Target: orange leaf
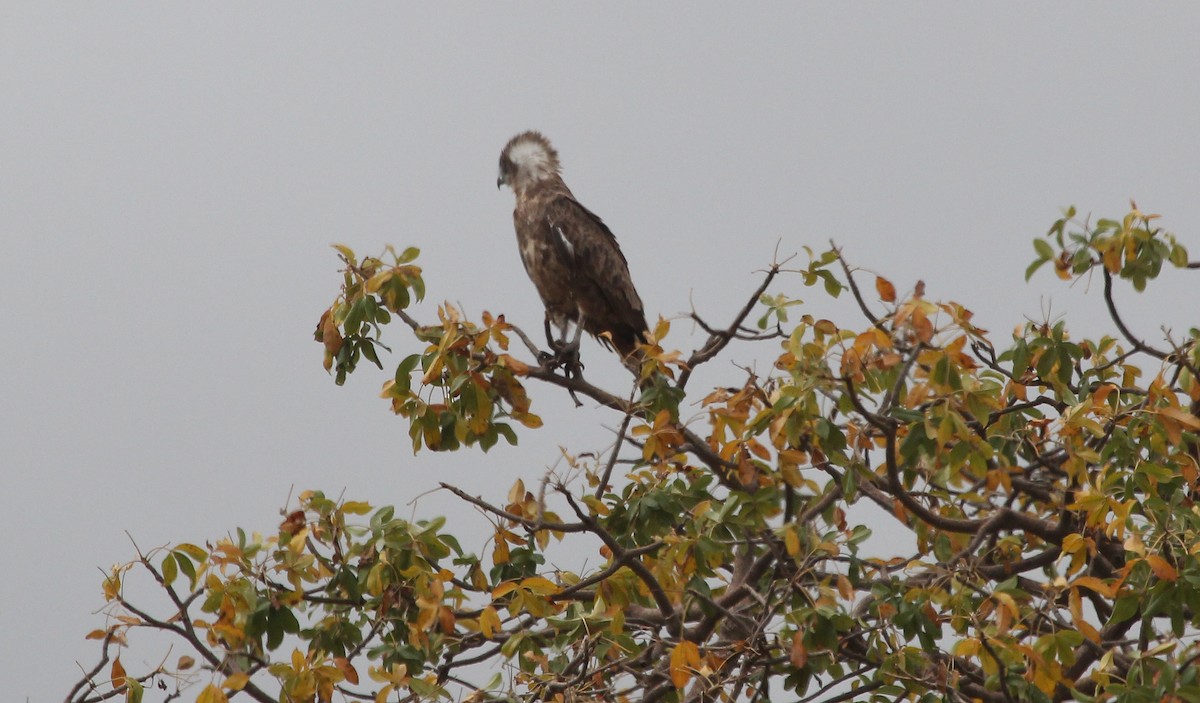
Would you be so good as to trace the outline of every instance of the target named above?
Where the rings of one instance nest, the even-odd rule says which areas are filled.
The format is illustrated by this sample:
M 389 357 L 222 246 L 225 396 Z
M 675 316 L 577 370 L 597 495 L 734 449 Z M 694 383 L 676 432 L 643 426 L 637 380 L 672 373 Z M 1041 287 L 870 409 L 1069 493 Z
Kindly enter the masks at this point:
M 798 631 L 792 635 L 792 641 L 789 656 L 791 663 L 798 668 L 803 668 L 807 662 L 807 651 L 803 643 L 803 633 Z
M 455 629 L 456 620 L 452 610 L 442 605 L 439 611 L 439 624 L 443 633 L 448 634 L 453 634 Z
M 1114 391 L 1118 389 L 1116 385 L 1111 383 L 1104 383 L 1096 388 L 1092 395 L 1093 404 L 1097 406 L 1102 405 L 1106 402 L 1108 396 Z
M 1180 408 L 1168 406 L 1158 409 L 1158 413 L 1174 420 L 1184 425 L 1193 430 L 1200 429 L 1200 418 Z
M 319 333 L 328 354 L 336 356 L 340 350 L 343 343 L 343 338 L 330 310 L 326 310 L 322 316 L 319 325 Z
M 933 338 L 934 329 L 932 324 L 923 310 L 919 308 L 914 310 L 911 320 L 913 331 L 919 341 L 928 343 Z
M 335 665 L 343 674 L 347 682 L 356 685 L 359 683 L 359 677 L 357 671 L 354 666 L 350 663 L 348 659 L 342 657 L 338 657 L 333 660 Z
M 126 672 L 118 657 L 113 662 L 111 669 L 111 673 L 110 677 L 114 686 L 119 686 L 125 684 Z
M 504 366 L 510 369 L 514 375 L 520 376 L 524 376 L 528 375 L 530 369 L 529 365 L 508 354 L 502 354 L 500 358 Z
M 875 284 L 877 292 L 883 302 L 894 302 L 896 298 L 896 293 L 894 285 L 889 281 L 883 277 L 877 276 L 875 280 Z
M 1160 579 L 1171 582 L 1177 581 L 1178 575 L 1176 569 L 1162 557 L 1157 555 L 1149 555 L 1144 559 L 1150 566 L 1155 575 Z
M 1108 584 L 1096 577 L 1090 576 L 1081 576 L 1072 582 L 1072 587 L 1082 587 L 1087 588 L 1098 594 L 1107 598 L 1113 598 L 1116 594 L 1116 586 Z

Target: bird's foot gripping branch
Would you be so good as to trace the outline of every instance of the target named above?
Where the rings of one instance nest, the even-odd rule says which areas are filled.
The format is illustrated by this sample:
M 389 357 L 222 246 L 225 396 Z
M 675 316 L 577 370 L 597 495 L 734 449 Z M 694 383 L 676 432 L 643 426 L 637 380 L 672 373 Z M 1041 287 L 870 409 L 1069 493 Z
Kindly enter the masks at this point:
M 1192 700 L 1199 689 L 1200 512 L 1197 508 L 1200 333 L 1163 331 L 1121 312 L 1122 281 L 1147 288 L 1168 264 L 1195 270 L 1182 246 L 1137 209 L 1120 220 L 1079 221 L 1072 210 L 1035 243 L 1036 267 L 1051 262 L 1060 278 L 1100 277 L 1113 335 L 1075 340 L 1064 322 L 1033 321 L 998 340 L 977 326 L 965 305 L 928 299 L 919 283 L 903 294 L 888 279 L 854 270 L 835 248 L 797 269 L 775 264 L 728 325 L 690 316 L 707 335 L 690 354 L 666 350 L 667 324 L 650 331 L 636 394 L 607 390 L 538 363 L 539 348 L 501 316 L 470 320 L 452 305 L 438 307 L 436 323 L 419 323 L 410 307 L 425 294 L 415 250 L 359 260 L 345 248 L 343 288 L 317 329 L 329 369 L 341 382 L 361 358 L 382 364 L 376 349 L 388 321 L 403 321 L 396 372 L 383 394 L 409 423 L 414 449 L 486 448 L 539 427 L 531 398 L 567 389 L 613 411 L 618 437 L 604 451 L 570 450 L 561 470 L 492 498 L 442 486 L 485 517 L 490 538 L 479 555 L 463 546 L 440 519 L 409 522 L 382 508 L 305 491 L 275 531 L 156 549 L 112 570 L 105 582 L 108 623 L 93 633 L 104 653 L 68 697 L 78 703 L 192 685 L 205 703 L 238 697 L 258 701 L 377 700 L 696 701 L 978 700 L 992 702 L 1069 700 Z M 852 296 L 862 317 L 850 325 L 806 315 L 790 295 L 795 282 Z M 163 631 L 185 649 L 135 671 L 114 654 L 141 628 Z M 755 348 L 762 350 L 760 368 L 699 392 L 689 385 L 698 366 Z M 166 593 L 165 605 L 150 607 L 129 595 L 134 577 Z M 546 551 L 557 540 L 592 558 L 554 565 Z M 678 409 L 700 408 L 689 422 Z

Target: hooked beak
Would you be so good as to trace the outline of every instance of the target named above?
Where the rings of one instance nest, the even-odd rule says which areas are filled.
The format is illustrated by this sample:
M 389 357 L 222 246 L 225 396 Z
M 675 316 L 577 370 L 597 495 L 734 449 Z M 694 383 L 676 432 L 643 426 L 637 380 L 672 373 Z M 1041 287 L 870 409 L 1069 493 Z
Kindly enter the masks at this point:
M 506 182 L 505 179 L 503 175 L 500 175 L 497 179 L 496 183 L 498 191 Z

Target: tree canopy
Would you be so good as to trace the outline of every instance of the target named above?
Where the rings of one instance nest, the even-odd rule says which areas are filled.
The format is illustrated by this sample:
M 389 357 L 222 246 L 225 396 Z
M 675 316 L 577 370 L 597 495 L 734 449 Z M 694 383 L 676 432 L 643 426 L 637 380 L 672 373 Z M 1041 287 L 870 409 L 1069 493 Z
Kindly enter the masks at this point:
M 466 552 L 440 516 L 409 522 L 390 507 L 305 490 L 270 535 L 236 529 L 230 536 L 142 550 L 104 578 L 107 624 L 87 635 L 98 641 L 99 657 L 66 698 L 72 703 L 188 696 L 202 702 L 488 700 L 644 702 L 909 700 L 1048 701 L 1199 701 L 1200 511 L 1193 502 L 1200 472 L 1200 330 L 1141 337 L 1120 314 L 1118 291 L 1149 286 L 1167 264 L 1195 270 L 1184 248 L 1135 206 L 1124 218 L 1089 220 L 1069 209 L 1035 244 L 1027 279 L 1047 264 L 1060 280 L 1099 279 L 1113 335 L 1074 340 L 1065 321 L 1021 322 L 1009 336 L 977 328 L 967 306 L 927 299 L 920 284 L 903 295 L 884 277 L 857 271 L 838 248 L 771 264 L 731 321 L 691 317 L 708 335 L 691 353 L 672 348 L 669 322 L 659 321 L 644 349 L 641 375 L 625 388 L 603 388 L 544 363 L 532 339 L 500 314 L 470 319 L 454 304 L 439 305 L 436 320 L 417 320 L 425 285 L 415 247 L 363 258 L 341 245 L 342 288 L 316 328 L 326 368 L 340 385 L 364 360 L 383 367 L 384 332 L 400 359 L 382 394 L 406 424 L 414 451 L 484 451 L 538 429 L 537 397 L 555 391 L 610 409 L 618 436 L 605 455 L 566 454 L 575 481 L 556 473 L 521 477 L 506 495 L 478 496 L 457 486 L 442 486 L 488 517 L 495 533 L 486 554 Z M 690 386 L 694 369 L 726 354 L 735 339 L 755 344 L 774 362 L 768 374 L 745 373 L 713 389 Z M 145 629 L 167 634 L 177 649 L 149 671 L 127 669 L 118 652 Z M 851 295 L 862 317 L 844 322 L 813 318 L 794 296 L 802 284 L 823 295 Z M 595 566 L 575 572 L 550 567 L 545 554 L 557 544 L 601 557 Z M 166 596 L 155 608 L 126 595 L 130 579 L 145 579 Z M 681 406 L 703 410 L 685 419 Z

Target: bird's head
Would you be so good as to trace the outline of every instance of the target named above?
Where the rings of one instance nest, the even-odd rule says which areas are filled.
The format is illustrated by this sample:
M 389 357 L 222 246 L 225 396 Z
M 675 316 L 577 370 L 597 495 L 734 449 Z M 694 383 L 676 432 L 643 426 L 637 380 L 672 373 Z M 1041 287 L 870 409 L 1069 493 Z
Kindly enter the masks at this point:
M 499 174 L 496 186 L 506 185 L 518 192 L 539 181 L 553 177 L 558 177 L 560 167 L 557 153 L 546 138 L 537 131 L 527 131 L 513 137 L 504 148 L 499 159 Z

